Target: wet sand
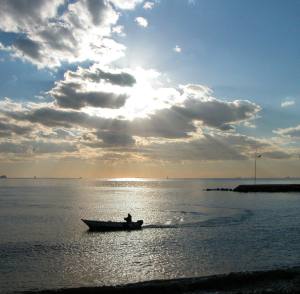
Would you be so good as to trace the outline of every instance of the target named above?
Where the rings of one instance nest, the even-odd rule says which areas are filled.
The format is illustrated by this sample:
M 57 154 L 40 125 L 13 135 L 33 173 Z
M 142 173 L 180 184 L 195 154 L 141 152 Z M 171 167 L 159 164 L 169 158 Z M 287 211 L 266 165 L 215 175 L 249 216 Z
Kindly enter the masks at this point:
M 67 294 L 76 293 L 74 294 L 85 293 L 91 294 L 98 293 L 126 293 L 130 294 L 147 293 L 197 293 L 270 293 L 300 293 L 300 266 L 293 268 L 265 271 L 247 272 L 232 273 L 221 275 L 217 275 L 205 277 L 188 278 L 169 280 L 159 280 L 116 286 L 89 287 L 73 288 L 38 291 L 27 291 L 21 293 L 32 294 Z

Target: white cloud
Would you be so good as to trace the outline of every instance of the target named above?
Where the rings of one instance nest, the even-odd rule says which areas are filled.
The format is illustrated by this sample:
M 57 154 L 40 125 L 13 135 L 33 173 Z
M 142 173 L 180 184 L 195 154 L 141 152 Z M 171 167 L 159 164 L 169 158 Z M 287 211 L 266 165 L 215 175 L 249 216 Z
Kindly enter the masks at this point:
M 0 15 L 1 19 L 0 28 L 7 32 L 12 32 L 20 34 L 20 35 L 11 46 L 6 47 L 0 46 L 0 50 L 9 50 L 13 56 L 33 63 L 40 67 L 47 67 L 51 68 L 60 66 L 62 62 L 82 62 L 88 60 L 108 63 L 121 57 L 124 56 L 125 46 L 118 43 L 111 39 L 111 32 L 122 33 L 122 28 L 118 27 L 114 30 L 113 28 L 116 24 L 120 15 L 108 1 L 100 0 L 92 1 L 86 0 L 78 1 L 73 3 L 67 2 L 64 7 L 60 5 L 66 1 L 61 0 L 49 1 L 42 0 L 40 1 L 29 0 L 25 2 L 14 0 L 10 1 L 6 0 L 0 3 Z M 120 8 L 131 9 L 141 1 L 113 1 Z M 58 7 L 63 7 L 61 13 L 58 15 Z
M 183 52 L 182 51 L 182 48 L 177 45 L 172 49 L 176 52 L 179 53 Z
M 123 37 L 127 36 L 126 35 L 126 33 L 124 31 L 124 26 L 120 25 L 116 25 L 118 26 L 114 26 L 112 29 L 112 32 L 117 34 Z
M 148 26 L 148 22 L 147 19 L 146 19 L 143 17 L 136 17 L 135 21 L 138 25 L 142 27 L 146 27 Z
M 246 121 L 242 124 L 246 127 L 249 128 L 256 128 L 256 125 L 251 121 Z
M 126 9 L 130 10 L 135 8 L 136 6 L 137 5 L 143 2 L 145 0 L 111 0 L 111 2 L 119 8 L 122 9 Z
M 153 9 L 153 8 L 155 4 L 154 2 L 146 1 L 143 6 L 143 7 L 145 10 L 149 10 Z
M 290 99 L 289 99 L 287 100 L 286 100 L 282 102 L 281 103 L 281 107 L 289 107 L 295 105 L 295 101 Z
M 275 133 L 279 135 L 284 137 L 295 138 L 300 138 L 300 125 L 297 126 L 288 128 L 280 128 L 273 131 Z
M 0 4 L 0 29 L 7 32 L 27 32 L 32 31 L 32 27 L 35 26 L 43 25 L 48 22 L 50 18 L 56 17 L 57 13 L 58 7 L 64 3 L 64 0 L 38 0 L 40 1 L 32 0 L 23 1 L 15 0 L 2 0 Z

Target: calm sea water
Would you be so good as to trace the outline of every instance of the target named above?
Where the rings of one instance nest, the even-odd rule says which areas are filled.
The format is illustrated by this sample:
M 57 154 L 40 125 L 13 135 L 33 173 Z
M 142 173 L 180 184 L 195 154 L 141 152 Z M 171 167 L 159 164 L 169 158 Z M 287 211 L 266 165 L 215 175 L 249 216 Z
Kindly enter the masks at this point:
M 243 181 L 231 180 L 142 180 L 136 181 L 74 180 L 23 180 L 9 179 L 0 181 L 0 288 L 3 293 L 12 291 L 82 286 L 110 285 L 158 279 L 199 276 L 237 271 L 269 269 L 284 266 L 300 265 L 300 193 L 278 194 L 242 194 L 230 192 L 207 192 L 202 189 L 209 187 L 234 187 Z M 124 232 L 90 233 L 81 218 L 108 220 L 122 220 L 130 212 L 134 219 L 144 219 L 145 227 L 142 231 Z

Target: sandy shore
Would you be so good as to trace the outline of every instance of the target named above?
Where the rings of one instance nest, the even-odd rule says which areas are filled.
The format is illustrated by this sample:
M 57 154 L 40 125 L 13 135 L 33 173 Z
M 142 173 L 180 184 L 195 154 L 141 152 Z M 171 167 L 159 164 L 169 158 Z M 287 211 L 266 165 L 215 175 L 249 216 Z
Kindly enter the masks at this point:
M 159 280 L 116 286 L 89 287 L 61 289 L 55 290 L 47 290 L 36 292 L 29 291 L 21 293 L 31 294 L 35 293 L 44 294 L 67 294 L 76 293 L 74 294 L 85 293 L 91 294 L 98 293 L 126 293 L 130 294 L 147 293 L 192 293 L 265 293 L 300 293 L 300 267 L 295 268 L 282 269 L 267 271 L 245 272 L 234 273 L 204 277 L 188 278 L 169 280 Z

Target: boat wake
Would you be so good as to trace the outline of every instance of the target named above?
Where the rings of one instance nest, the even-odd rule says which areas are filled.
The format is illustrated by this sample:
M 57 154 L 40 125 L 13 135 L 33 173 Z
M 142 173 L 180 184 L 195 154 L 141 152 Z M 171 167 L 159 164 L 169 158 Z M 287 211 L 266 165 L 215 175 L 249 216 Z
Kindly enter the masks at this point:
M 177 228 L 200 227 L 212 227 L 229 226 L 238 225 L 244 222 L 253 216 L 253 212 L 247 209 L 243 209 L 240 213 L 230 216 L 222 216 L 204 220 L 200 221 L 190 222 L 184 222 L 184 217 L 178 218 L 174 221 L 168 221 L 164 223 L 158 223 L 146 225 L 143 226 L 143 229 L 170 229 Z M 184 214 L 189 213 L 203 215 L 202 213 L 194 212 L 181 212 Z

